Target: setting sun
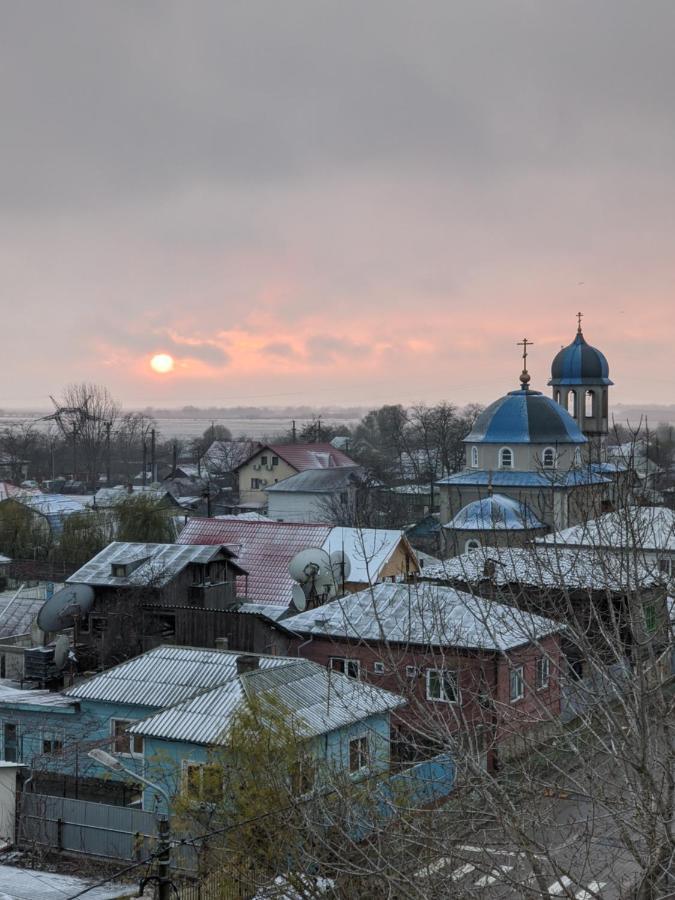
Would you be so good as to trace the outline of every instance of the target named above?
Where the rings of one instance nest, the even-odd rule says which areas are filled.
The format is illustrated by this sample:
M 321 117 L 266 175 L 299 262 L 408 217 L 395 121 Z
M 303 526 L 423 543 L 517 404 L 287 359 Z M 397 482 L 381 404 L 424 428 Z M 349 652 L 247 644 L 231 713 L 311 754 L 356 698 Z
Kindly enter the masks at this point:
M 151 368 L 157 373 L 164 374 L 172 371 L 174 367 L 174 360 L 172 356 L 163 353 L 154 355 L 151 360 L 150 363 Z

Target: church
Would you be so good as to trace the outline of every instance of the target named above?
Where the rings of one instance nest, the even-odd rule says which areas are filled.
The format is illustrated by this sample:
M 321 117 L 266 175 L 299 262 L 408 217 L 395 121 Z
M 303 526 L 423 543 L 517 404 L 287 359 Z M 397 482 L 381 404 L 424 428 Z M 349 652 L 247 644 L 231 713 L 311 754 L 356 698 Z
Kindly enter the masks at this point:
M 455 555 L 486 545 L 521 545 L 550 531 L 562 529 L 615 507 L 617 467 L 604 462 L 604 446 L 608 431 L 608 390 L 612 384 L 605 355 L 585 341 L 579 313 L 576 338 L 556 354 L 551 367 L 551 397 L 531 388 L 527 364 L 529 340 L 523 339 L 523 367 L 517 388 L 489 405 L 479 416 L 465 440 L 466 462 L 464 470 L 439 481 L 440 519 L 448 555 Z

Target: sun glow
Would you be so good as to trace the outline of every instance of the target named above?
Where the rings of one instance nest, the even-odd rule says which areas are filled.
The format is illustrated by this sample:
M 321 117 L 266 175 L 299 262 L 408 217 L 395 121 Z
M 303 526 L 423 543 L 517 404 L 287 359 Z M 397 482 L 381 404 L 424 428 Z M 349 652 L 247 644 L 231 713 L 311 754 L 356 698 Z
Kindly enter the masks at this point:
M 149 363 L 151 367 L 156 373 L 165 374 L 171 372 L 174 367 L 174 358 L 168 354 L 161 353 L 153 356 Z

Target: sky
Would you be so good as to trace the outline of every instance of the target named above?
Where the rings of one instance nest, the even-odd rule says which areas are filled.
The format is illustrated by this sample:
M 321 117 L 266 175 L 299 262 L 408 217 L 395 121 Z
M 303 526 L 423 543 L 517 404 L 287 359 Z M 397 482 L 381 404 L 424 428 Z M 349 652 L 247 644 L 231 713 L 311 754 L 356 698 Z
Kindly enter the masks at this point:
M 110 3 L 0 0 L 0 305 L 2 332 L 0 407 L 42 407 L 69 382 L 103 383 L 126 405 L 362 405 L 419 401 L 488 402 L 517 385 L 522 337 L 534 341 L 529 360 L 533 387 L 546 390 L 551 358 L 575 335 L 577 310 L 584 311 L 584 335 L 609 358 L 615 402 L 673 403 L 675 247 L 675 4 L 670 0 L 491 0 L 285 0 L 181 0 L 120 0 Z M 163 375 L 152 372 L 148 360 L 158 352 L 172 355 L 175 369 Z

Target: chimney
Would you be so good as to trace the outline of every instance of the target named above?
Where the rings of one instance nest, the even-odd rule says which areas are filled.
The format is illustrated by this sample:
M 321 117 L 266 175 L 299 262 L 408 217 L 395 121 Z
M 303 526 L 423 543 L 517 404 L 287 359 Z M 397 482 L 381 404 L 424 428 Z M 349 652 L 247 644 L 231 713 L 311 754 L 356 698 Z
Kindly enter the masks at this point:
M 259 668 L 259 659 L 256 655 L 246 655 L 238 656 L 236 659 L 237 674 L 241 675 L 251 671 L 254 671 Z
M 220 637 L 215 639 L 215 649 L 223 651 L 229 650 L 229 637 Z

